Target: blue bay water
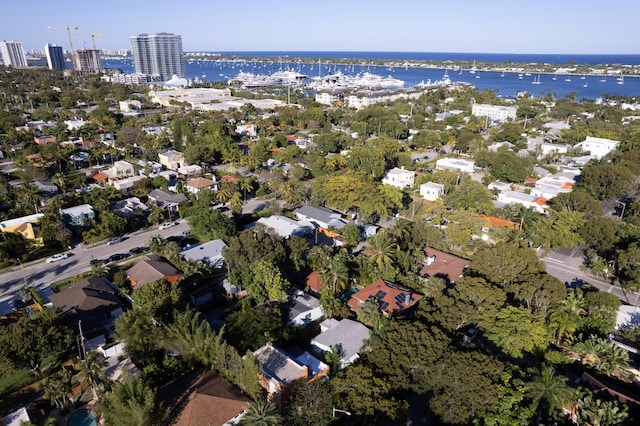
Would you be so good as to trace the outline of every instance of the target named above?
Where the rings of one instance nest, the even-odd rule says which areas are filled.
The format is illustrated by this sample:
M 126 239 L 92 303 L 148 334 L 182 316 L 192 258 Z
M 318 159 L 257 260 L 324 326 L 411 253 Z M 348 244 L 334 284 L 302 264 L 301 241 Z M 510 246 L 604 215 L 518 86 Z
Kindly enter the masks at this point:
M 208 81 L 226 81 L 241 71 L 259 74 L 269 74 L 282 70 L 293 70 L 312 77 L 338 72 L 351 75 L 367 72 L 383 76 L 389 76 L 405 81 L 405 87 L 411 87 L 423 82 L 441 80 L 446 72 L 441 68 L 415 68 L 404 66 L 389 67 L 385 66 L 345 65 L 345 60 L 361 59 L 365 60 L 382 59 L 396 62 L 423 60 L 437 60 L 466 61 L 470 64 L 474 61 L 491 63 L 566 64 L 593 65 L 603 64 L 640 65 L 640 55 L 565 55 L 441 53 L 361 52 L 219 52 L 226 57 L 231 56 L 253 59 L 245 61 L 213 60 L 201 60 L 185 61 L 186 78 Z M 603 82 L 601 76 L 557 75 L 554 81 L 551 74 L 532 74 L 521 78 L 514 72 L 501 73 L 480 71 L 474 74 L 467 71 L 460 72 L 452 69 L 446 71 L 451 82 L 467 82 L 482 90 L 495 90 L 499 96 L 514 96 L 521 92 L 527 92 L 538 98 L 549 94 L 561 98 L 576 94 L 578 99 L 595 99 L 608 95 L 640 96 L 640 77 L 626 77 L 623 84 L 619 84 L 615 77 L 610 75 Z M 134 72 L 131 59 L 104 59 L 105 68 L 119 68 L 124 72 Z M 314 62 L 300 63 L 291 58 L 308 58 Z M 532 84 L 538 77 L 541 84 Z M 565 81 L 569 76 L 571 81 Z

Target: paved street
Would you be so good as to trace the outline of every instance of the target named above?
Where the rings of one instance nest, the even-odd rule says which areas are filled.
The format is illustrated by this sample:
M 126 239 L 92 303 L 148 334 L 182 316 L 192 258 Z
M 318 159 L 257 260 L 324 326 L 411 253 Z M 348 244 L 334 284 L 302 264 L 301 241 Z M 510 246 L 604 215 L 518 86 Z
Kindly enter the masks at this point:
M 94 246 L 85 246 L 81 245 L 68 252 L 72 255 L 66 259 L 53 263 L 46 263 L 46 258 L 25 264 L 22 268 L 18 265 L 0 274 L 0 304 L 16 297 L 19 289 L 25 285 L 41 288 L 59 280 L 73 276 L 90 269 L 89 262 L 93 259 L 105 259 L 115 253 L 128 253 L 131 248 L 148 245 L 148 240 L 155 235 L 166 237 L 173 235 L 180 235 L 185 231 L 189 230 L 188 222 L 182 219 L 178 225 L 161 231 L 155 226 L 146 230 L 123 236 L 122 242 L 108 246 L 103 242 Z
M 640 293 L 625 291 L 619 286 L 591 276 L 581 269 L 583 262 L 583 250 L 579 248 L 563 249 L 549 252 L 546 257 L 540 259 L 545 263 L 547 272 L 554 276 L 567 285 L 578 286 L 582 283 L 588 283 L 603 291 L 614 294 L 622 301 L 638 307 L 640 300 Z

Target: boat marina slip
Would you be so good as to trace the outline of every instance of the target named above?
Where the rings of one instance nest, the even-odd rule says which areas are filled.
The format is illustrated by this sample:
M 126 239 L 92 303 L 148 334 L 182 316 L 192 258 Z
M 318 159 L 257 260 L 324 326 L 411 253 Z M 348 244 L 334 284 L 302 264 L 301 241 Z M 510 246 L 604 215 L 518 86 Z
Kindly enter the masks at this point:
M 451 66 L 439 66 L 417 62 L 410 54 L 404 62 L 399 55 L 392 61 L 372 60 L 376 55 L 370 51 L 368 59 L 328 57 L 329 52 L 322 52 L 323 59 L 310 57 L 302 58 L 295 56 L 301 52 L 292 52 L 291 56 L 280 53 L 279 57 L 266 56 L 272 52 L 264 52 L 265 57 L 260 57 L 254 52 L 247 52 L 247 56 L 239 57 L 211 55 L 201 57 L 189 53 L 185 62 L 186 77 L 195 83 L 208 81 L 225 82 L 236 81 L 239 85 L 249 88 L 261 86 L 298 85 L 314 90 L 345 87 L 388 89 L 408 88 L 422 84 L 432 84 L 449 80 L 454 83 L 461 82 L 470 84 L 481 90 L 496 90 L 499 96 L 510 97 L 526 91 L 536 97 L 552 94 L 559 98 L 574 95 L 578 98 L 596 99 L 608 95 L 640 96 L 640 79 L 633 74 L 640 72 L 640 55 L 627 55 L 621 59 L 630 61 L 630 65 L 600 67 L 598 60 L 609 59 L 597 57 L 591 58 L 593 66 L 583 64 L 579 73 L 576 66 L 559 65 L 551 67 L 534 61 L 527 67 L 513 63 L 496 63 L 489 66 L 483 61 L 482 68 L 472 60 L 464 66 L 465 62 L 452 59 Z M 119 69 L 126 73 L 134 72 L 132 60 L 125 58 L 104 58 L 104 67 Z M 535 55 L 526 55 L 528 60 L 536 60 Z M 540 55 L 538 61 L 545 60 L 544 55 Z M 543 72 L 539 68 L 552 70 Z

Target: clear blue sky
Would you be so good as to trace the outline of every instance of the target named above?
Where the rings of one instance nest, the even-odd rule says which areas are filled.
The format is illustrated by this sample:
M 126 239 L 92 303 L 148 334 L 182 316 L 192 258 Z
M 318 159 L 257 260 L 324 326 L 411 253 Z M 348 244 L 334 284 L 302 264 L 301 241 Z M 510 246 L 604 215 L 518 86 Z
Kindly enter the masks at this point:
M 30 1 L 4 0 L 0 6 L 0 40 L 14 40 L 22 42 L 26 50 L 42 50 L 45 43 L 55 43 L 69 49 L 67 31 L 47 29 L 47 26 L 73 26 L 83 33 L 72 32 L 74 48 L 91 48 L 91 33 L 102 33 L 96 40 L 97 47 L 107 49 L 130 49 L 130 36 L 141 33 L 169 32 L 182 35 L 184 51 L 385 51 L 497 53 L 640 54 L 637 27 L 640 14 L 640 0 L 541 0 L 524 2 L 519 0 L 367 0 L 233 0 L 126 0 L 34 0 Z

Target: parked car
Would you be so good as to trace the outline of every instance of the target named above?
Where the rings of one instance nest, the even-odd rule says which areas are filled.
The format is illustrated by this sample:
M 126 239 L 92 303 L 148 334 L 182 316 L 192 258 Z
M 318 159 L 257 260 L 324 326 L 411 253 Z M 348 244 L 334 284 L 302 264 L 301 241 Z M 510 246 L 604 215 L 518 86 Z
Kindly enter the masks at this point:
M 65 259 L 69 257 L 69 254 L 67 253 L 59 253 L 61 254 L 56 254 L 46 259 L 46 263 L 51 263 L 59 261 Z
M 122 238 L 120 237 L 114 237 L 107 240 L 106 244 L 109 245 L 117 244 L 118 243 L 122 241 Z
M 136 247 L 129 250 L 129 254 L 134 255 L 144 253 L 150 250 L 150 248 L 146 246 L 142 246 L 140 247 Z
M 167 222 L 160 225 L 159 224 L 159 229 L 162 230 L 167 229 L 174 226 L 178 224 L 177 222 Z
M 93 259 L 89 262 L 91 266 L 104 264 L 106 261 L 102 259 Z
M 109 262 L 115 262 L 128 257 L 130 256 L 128 254 L 118 253 L 110 256 L 108 259 Z

